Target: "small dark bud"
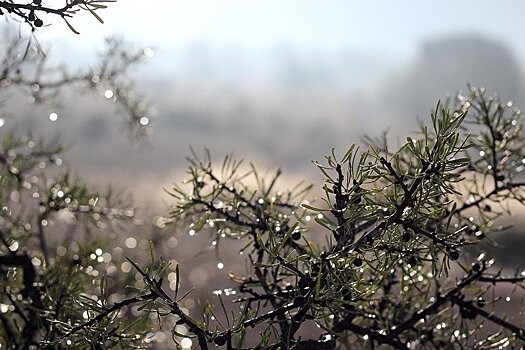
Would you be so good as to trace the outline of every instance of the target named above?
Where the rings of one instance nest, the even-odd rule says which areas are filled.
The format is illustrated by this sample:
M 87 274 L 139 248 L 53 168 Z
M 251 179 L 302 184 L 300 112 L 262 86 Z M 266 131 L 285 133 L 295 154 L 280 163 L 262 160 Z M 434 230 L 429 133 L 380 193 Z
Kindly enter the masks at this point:
M 464 319 L 470 319 L 471 317 L 470 313 L 466 310 L 464 310 L 462 309 L 460 313 L 461 317 Z
M 363 262 L 363 260 L 359 258 L 355 258 L 357 259 L 354 259 L 353 264 L 358 267 L 361 266 L 362 266 Z
M 353 204 L 357 204 L 361 202 L 362 201 L 362 197 L 360 196 L 354 196 L 351 201 Z
M 492 209 L 490 205 L 485 205 L 484 208 L 485 211 L 490 212 L 492 211 Z
M 477 314 L 474 310 L 470 310 L 472 309 L 466 307 L 462 307 L 460 313 L 462 318 L 465 319 L 475 319 Z
M 33 0 L 33 3 L 38 6 L 41 6 L 42 2 L 42 0 Z
M 293 306 L 296 307 L 301 307 L 305 305 L 306 303 L 306 298 L 303 296 L 298 296 L 294 299 L 293 304 Z
M 472 270 L 476 272 L 480 271 L 481 267 L 479 263 L 473 263 L 472 266 Z
M 40 19 L 38 18 L 34 20 L 34 25 L 37 27 L 42 27 L 43 25 L 43 21 Z
M 294 240 L 298 241 L 297 240 L 301 239 L 301 232 L 297 230 L 293 232 L 291 236 L 293 240 Z
M 28 16 L 28 20 L 32 22 L 32 20 L 33 22 L 36 18 L 34 14 L 34 12 L 30 12 L 30 14 Z
M 479 297 L 477 301 L 477 306 L 481 308 L 485 306 L 486 305 L 486 301 L 481 297 Z
M 341 291 L 341 295 L 346 298 L 350 298 L 352 296 L 352 292 L 349 288 L 345 286 L 346 287 L 343 287 Z
M 408 262 L 412 267 L 416 266 L 418 261 L 416 257 L 415 256 L 411 256 L 408 261 Z
M 311 287 L 311 283 L 308 279 L 304 278 L 301 278 L 298 283 L 298 285 L 300 289 L 304 289 L 310 287 Z
M 225 344 L 227 340 L 227 334 L 223 333 L 219 334 L 218 334 L 214 341 L 216 345 L 221 346 Z
M 299 325 L 303 320 L 304 322 L 304 317 L 301 313 L 297 313 L 291 317 L 292 323 Z
M 408 232 L 404 232 L 402 236 L 403 243 L 404 242 L 409 242 L 411 240 L 411 236 Z
M 448 253 L 451 260 L 455 260 L 454 261 L 459 259 L 460 255 L 458 251 L 454 249 L 453 249 L 448 252 Z

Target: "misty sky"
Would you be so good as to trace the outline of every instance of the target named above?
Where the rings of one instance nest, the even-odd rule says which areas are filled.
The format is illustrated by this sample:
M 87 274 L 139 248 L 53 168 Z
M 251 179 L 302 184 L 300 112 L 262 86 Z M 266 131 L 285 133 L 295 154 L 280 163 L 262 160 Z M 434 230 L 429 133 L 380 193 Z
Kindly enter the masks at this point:
M 76 142 L 68 157 L 75 169 L 91 180 L 98 181 L 101 172 L 114 181 L 151 193 L 154 198 L 184 171 L 188 145 L 210 147 L 219 158 L 229 152 L 270 167 L 282 166 L 294 178 L 310 177 L 315 171 L 309 160 L 319 159 L 334 146 L 342 150 L 365 133 L 375 135 L 390 126 L 403 133 L 414 127 L 416 116 L 424 116 L 434 107 L 437 100 L 464 87 L 467 82 L 483 85 L 509 99 L 524 103 L 523 75 L 525 58 L 522 18 L 525 10 L 524 1 L 403 1 L 219 0 L 215 1 L 143 0 L 119 0 L 100 13 L 106 23 L 100 24 L 92 15 L 81 13 L 72 22 L 81 35 L 75 35 L 59 20 L 44 28 L 38 37 L 41 42 L 52 47 L 50 58 L 60 62 L 68 62 L 71 68 L 94 62 L 104 37 L 118 33 L 136 45 L 154 47 L 157 53 L 139 72 L 137 89 L 151 99 L 159 111 L 151 147 L 144 151 L 130 144 L 115 125 L 115 109 L 90 97 L 63 107 L 54 126 Z M 28 113 L 33 131 L 51 123 L 46 118 L 50 111 L 42 110 L 35 115 Z
M 121 0 L 112 5 L 102 14 L 106 21 L 105 25 L 98 25 L 93 17 L 88 14 L 75 20 L 76 27 L 83 34 L 80 40 L 61 23 L 46 29 L 41 37 L 64 40 L 74 38 L 76 45 L 86 45 L 111 32 L 123 33 L 135 40 L 158 47 L 164 50 L 198 40 L 210 42 L 220 45 L 240 45 L 244 47 L 267 47 L 279 43 L 287 43 L 295 46 L 331 50 L 349 47 L 365 50 L 393 52 L 402 55 L 412 54 L 421 40 L 453 34 L 479 34 L 510 44 L 521 57 L 525 57 L 525 42 L 522 37 L 523 29 L 522 24 L 525 3 L 519 0 L 511 1 L 472 0 L 468 1 L 445 0 L 436 2 L 415 0 L 399 1 L 367 1 L 257 0 L 253 1 L 235 0 L 196 0 L 190 1 L 168 0 Z
M 17 123 L 34 131 L 60 132 L 72 147 L 66 154 L 66 160 L 75 174 L 102 188 L 109 183 L 133 192 L 138 207 L 164 210 L 170 201 L 163 190 L 184 180 L 189 144 L 198 150 L 208 146 L 216 160 L 231 152 L 263 169 L 283 168 L 283 184 L 290 186 L 303 179 L 314 181 L 320 190 L 322 177 L 310 160 L 323 158 L 334 145 L 341 154 L 365 132 L 375 137 L 390 126 L 401 140 L 405 140 L 406 132 L 414 130 L 417 116 L 426 116 L 438 99 L 465 87 L 465 83 L 487 86 L 490 91 L 501 92 L 503 99 L 515 99 L 518 106 L 525 108 L 525 44 L 523 23 L 525 0 L 466 0 L 360 0 L 119 0 L 100 13 L 106 23 L 100 24 L 92 15 L 81 13 L 71 21 L 81 35 L 75 35 L 59 20 L 44 28 L 37 36 L 42 43 L 52 45 L 51 60 L 68 63 L 71 68 L 97 62 L 97 51 L 106 36 L 118 33 L 137 45 L 155 48 L 156 55 L 142 67 L 137 76 L 137 90 L 151 99 L 158 111 L 149 147 L 140 147 L 126 138 L 114 107 L 102 96 L 82 95 L 75 90 L 64 98 L 56 123 L 48 119 L 50 109 L 18 105 L 11 109 L 18 117 L 9 121 L 4 130 Z M 207 281 L 197 263 L 195 281 Z M 63 4 L 63 0 L 43 0 L 47 3 Z

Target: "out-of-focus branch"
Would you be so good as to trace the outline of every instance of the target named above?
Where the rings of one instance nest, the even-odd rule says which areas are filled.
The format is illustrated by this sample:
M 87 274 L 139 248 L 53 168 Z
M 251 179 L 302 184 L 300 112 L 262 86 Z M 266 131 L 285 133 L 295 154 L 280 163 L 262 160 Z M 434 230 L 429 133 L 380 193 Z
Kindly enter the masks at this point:
M 68 89 L 78 89 L 92 91 L 106 100 L 117 105 L 119 110 L 126 116 L 125 123 L 133 138 L 148 136 L 152 133 L 151 125 L 154 118 L 154 109 L 134 89 L 134 85 L 130 75 L 132 69 L 152 55 L 154 51 L 150 49 L 138 50 L 133 48 L 122 39 L 114 37 L 106 39 L 105 48 L 101 53 L 99 61 L 86 69 L 82 69 L 72 72 L 64 67 L 51 65 L 48 61 L 48 56 L 32 53 L 23 60 L 20 56 L 25 44 L 23 39 L 16 37 L 11 37 L 4 44 L 6 49 L 0 59 L 0 92 L 3 96 L 3 103 L 11 97 L 7 93 L 15 88 L 28 96 L 29 103 L 43 105 L 57 108 L 61 103 L 59 97 Z

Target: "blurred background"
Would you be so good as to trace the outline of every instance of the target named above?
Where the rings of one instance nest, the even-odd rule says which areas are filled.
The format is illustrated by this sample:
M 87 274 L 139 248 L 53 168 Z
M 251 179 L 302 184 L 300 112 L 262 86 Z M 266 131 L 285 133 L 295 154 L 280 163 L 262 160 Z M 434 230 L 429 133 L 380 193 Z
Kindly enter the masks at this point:
M 153 133 L 147 142 L 137 142 L 124 136 L 122 121 L 109 100 L 89 94 L 71 93 L 54 111 L 41 107 L 28 107 L 20 100 L 7 106 L 16 118 L 6 119 L 1 131 L 12 127 L 37 132 L 59 132 L 71 146 L 66 155 L 67 165 L 88 182 L 97 185 L 112 184 L 132 192 L 138 206 L 165 214 L 169 198 L 164 191 L 183 179 L 190 145 L 199 150 L 206 145 L 218 161 L 228 153 L 253 162 L 263 169 L 283 168 L 283 186 L 303 179 L 320 184 L 321 177 L 310 161 L 320 159 L 334 147 L 342 153 L 363 134 L 376 136 L 389 129 L 392 143 L 403 142 L 408 132 L 416 130 L 418 120 L 426 121 L 437 102 L 467 89 L 467 83 L 485 88 L 520 107 L 525 107 L 525 43 L 522 18 L 525 11 L 525 2 L 519 0 L 499 2 L 485 0 L 424 2 L 416 0 L 396 1 L 366 1 L 255 0 L 189 1 L 167 0 L 120 0 L 101 13 L 106 23 L 101 25 L 87 13 L 74 18 L 74 26 L 82 35 L 74 35 L 63 22 L 53 22 L 37 36 L 41 44 L 51 48 L 48 54 L 52 63 L 65 63 L 72 69 L 84 67 L 94 62 L 106 36 L 118 34 L 137 46 L 149 48 L 147 62 L 133 72 L 136 88 L 156 109 L 152 125 Z M 203 286 L 216 264 L 195 259 L 194 250 L 183 250 L 176 240 L 171 243 L 189 274 L 190 284 Z M 510 234 L 510 245 L 517 250 L 525 249 L 524 239 L 519 234 Z M 506 264 L 524 264 L 520 255 L 501 254 Z M 49 112 L 57 112 L 58 120 L 51 122 Z M 137 246 L 132 241 L 128 248 Z
M 263 169 L 283 168 L 284 186 L 302 179 L 318 183 L 322 178 L 310 160 L 320 159 L 334 147 L 343 152 L 363 135 L 377 136 L 388 129 L 393 143 L 404 141 L 408 132 L 416 130 L 418 120 L 426 121 L 437 102 L 467 89 L 467 83 L 481 86 L 522 108 L 525 104 L 525 46 L 521 19 L 525 6 L 522 1 L 442 1 L 433 4 L 414 0 L 395 2 L 385 0 L 369 2 L 335 0 L 323 2 L 304 0 L 277 1 L 205 0 L 186 1 L 164 0 L 126 0 L 114 3 L 101 13 L 106 23 L 100 24 L 91 15 L 80 13 L 73 22 L 80 35 L 73 34 L 63 22 L 44 18 L 46 25 L 37 36 L 52 64 L 66 64 L 70 70 L 81 69 L 96 62 L 106 36 L 117 35 L 139 47 L 147 47 L 150 58 L 133 73 L 137 91 L 155 107 L 153 134 L 146 142 L 137 142 L 126 137 L 122 120 L 110 100 L 76 91 L 68 95 L 57 108 L 27 106 L 20 99 L 4 108 L 17 117 L 5 120 L 4 130 L 15 127 L 21 131 L 59 132 L 70 146 L 66 161 L 74 171 L 93 184 L 113 184 L 131 191 L 140 207 L 163 211 L 170 201 L 164 190 L 183 180 L 190 145 L 198 150 L 207 145 L 218 161 L 228 153 L 253 162 Z M 53 123 L 49 118 L 50 111 L 60 116 Z M 11 22 L 11 33 L 19 29 Z
M 49 60 L 80 68 L 95 61 L 105 36 L 117 34 L 136 45 L 150 47 L 155 54 L 133 74 L 139 90 L 158 110 L 148 146 L 139 145 L 122 136 L 119 118 L 110 104 L 91 95 L 73 94 L 61 105 L 57 122 L 50 122 L 47 110 L 25 112 L 26 117 L 7 122 L 21 129 L 57 128 L 74 145 L 68 153 L 68 163 L 87 180 L 98 183 L 100 179 L 131 188 L 143 206 L 163 206 L 163 189 L 182 176 L 189 144 L 198 149 L 207 145 L 219 159 L 229 152 L 267 168 L 282 167 L 289 178 L 321 179 L 309 160 L 319 159 L 335 145 L 341 152 L 364 133 L 375 137 L 388 128 L 393 139 L 415 129 L 418 118 L 425 120 L 438 101 L 466 89 L 466 83 L 484 87 L 521 107 L 525 101 L 523 65 L 525 61 L 525 41 L 522 36 L 521 16 L 525 11 L 525 4 L 519 0 L 497 3 L 490 1 L 442 1 L 434 4 L 417 1 L 390 2 L 328 1 L 220 1 L 126 0 L 111 4 L 102 14 L 106 24 L 99 24 L 89 13 L 76 16 L 74 24 L 81 35 L 74 35 L 63 22 L 53 22 L 38 35 L 40 42 L 50 49 Z
M 292 182 L 302 178 L 316 181 L 321 178 L 309 161 L 321 158 L 334 146 L 342 152 L 362 134 L 376 136 L 388 128 L 394 143 L 397 137 L 404 141 L 407 131 L 417 130 L 417 119 L 425 120 L 438 101 L 466 89 L 466 83 L 482 86 L 523 108 L 525 100 L 523 68 L 525 53 L 521 16 L 525 11 L 525 4 L 520 1 L 441 1 L 437 3 L 376 1 L 372 2 L 346 1 L 250 1 L 230 0 L 222 1 L 127 0 L 114 3 L 101 13 L 106 23 L 101 24 L 88 14 L 79 14 L 73 23 L 81 35 L 74 35 L 62 21 L 53 22 L 38 35 L 40 42 L 49 49 L 50 61 L 67 64 L 71 69 L 81 68 L 94 62 L 106 36 L 117 34 L 136 45 L 153 49 L 155 54 L 134 73 L 137 91 L 146 97 L 157 110 L 149 145 L 138 145 L 122 135 L 119 117 L 112 106 L 96 96 L 75 93 L 61 104 L 56 123 L 49 120 L 49 111 L 20 108 L 25 116 L 7 121 L 5 128 L 16 124 L 19 129 L 41 130 L 50 127 L 61 132 L 65 140 L 73 143 L 67 158 L 69 164 L 88 181 L 98 183 L 102 180 L 132 188 L 139 205 L 165 207 L 163 188 L 182 178 L 189 144 L 198 149 L 206 145 L 219 160 L 228 152 L 269 169 L 281 167 Z

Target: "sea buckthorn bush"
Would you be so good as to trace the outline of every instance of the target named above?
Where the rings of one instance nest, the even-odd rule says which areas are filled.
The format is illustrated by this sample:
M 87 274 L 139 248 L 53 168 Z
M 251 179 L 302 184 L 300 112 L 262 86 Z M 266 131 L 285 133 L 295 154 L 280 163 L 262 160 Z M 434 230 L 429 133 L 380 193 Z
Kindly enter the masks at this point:
M 2 347 L 21 349 L 71 349 L 150 348 L 158 347 L 247 349 L 426 348 L 518 348 L 524 344 L 522 299 L 525 274 L 519 267 L 512 273 L 504 272 L 487 250 L 493 233 L 505 229 L 516 204 L 523 204 L 524 140 L 518 108 L 486 95 L 483 89 L 469 88 L 469 93 L 436 108 L 428 124 L 398 147 L 393 149 L 386 137 L 366 140 L 364 147 L 353 145 L 340 155 L 334 150 L 321 162 L 314 162 L 324 176 L 321 198 L 311 195 L 314 185 L 300 184 L 287 190 L 278 190 L 280 170 L 273 176 L 261 176 L 254 166 L 227 156 L 221 164 L 214 164 L 207 149 L 201 157 L 192 152 L 185 182 L 169 191 L 174 201 L 161 225 L 166 230 L 211 235 L 213 249 L 224 250 L 237 246 L 246 262 L 245 273 L 229 272 L 230 289 L 214 292 L 216 298 L 203 302 L 198 314 L 192 313 L 181 304 L 192 289 L 182 285 L 184 268 L 173 263 L 173 256 L 157 256 L 155 245 L 162 246 L 162 239 L 151 240 L 148 261 L 138 256 L 124 256 L 122 249 L 110 241 L 135 225 L 132 205 L 116 195 L 95 193 L 67 172 L 52 169 L 62 164 L 60 143 L 5 134 L 0 151 L 1 178 L 0 255 L 0 336 Z M 60 233 L 60 226 L 70 228 L 63 240 L 54 238 L 51 246 L 47 236 Z M 501 309 L 513 302 L 514 311 L 505 315 Z M 126 245 L 135 245 L 139 238 L 128 237 Z
M 366 138 L 363 146 L 353 144 L 342 153 L 334 150 L 316 165 L 325 179 L 318 185 L 299 184 L 284 190 L 279 184 L 280 170 L 273 176 L 261 175 L 257 168 L 228 156 L 220 163 L 214 163 L 207 149 L 201 157 L 192 150 L 185 181 L 168 191 L 174 202 L 166 212 L 155 216 L 152 228 L 143 224 L 129 198 L 113 190 L 95 190 L 63 166 L 64 145 L 59 140 L 5 130 L 6 119 L 1 114 L 0 175 L 0 349 L 147 349 L 151 348 L 250 349 L 485 349 L 522 348 L 525 343 L 523 306 L 524 266 L 506 272 L 489 253 L 493 235 L 509 227 L 509 218 L 524 201 L 525 138 L 518 108 L 471 86 L 466 94 L 438 106 L 418 131 L 395 148 L 386 137 Z M 9 93 L 15 86 L 34 104 L 53 106 L 67 87 L 94 91 L 117 104 L 128 117 L 131 136 L 151 136 L 150 117 L 146 104 L 133 97 L 127 69 L 154 51 L 131 52 L 120 40 L 109 40 L 100 64 L 83 71 L 37 69 L 46 65 L 41 46 L 32 51 L 36 35 L 27 40 L 11 40 L 5 47 L 0 69 L 1 108 L 11 100 Z M 228 273 L 230 288 L 213 291 L 214 299 L 203 300 L 193 313 L 183 303 L 192 291 L 175 257 L 173 239 L 181 230 L 191 236 L 208 234 L 216 251 L 237 249 L 244 266 Z M 0 1 L 0 14 L 29 27 L 34 32 L 47 24 L 40 18 L 44 14 L 63 19 L 73 32 L 78 32 L 68 20 L 79 11 L 88 11 L 102 23 L 98 13 L 110 0 L 65 1 L 63 7 L 48 7 L 41 0 L 30 2 Z M 146 250 L 148 255 L 127 252 L 121 246 Z M 55 122 L 59 116 L 52 111 L 48 118 Z

